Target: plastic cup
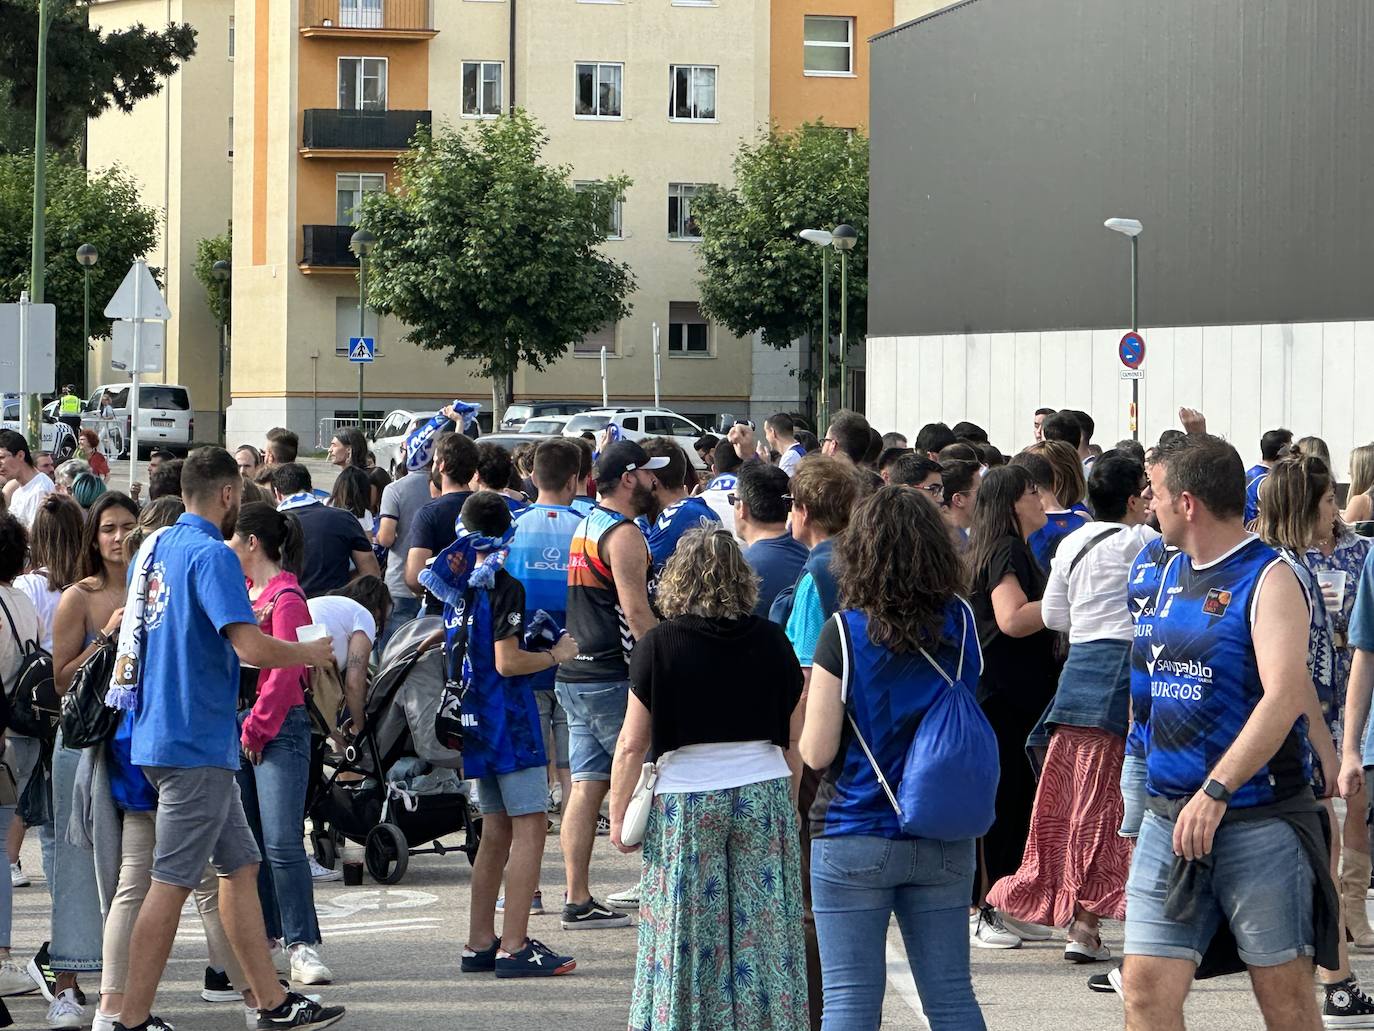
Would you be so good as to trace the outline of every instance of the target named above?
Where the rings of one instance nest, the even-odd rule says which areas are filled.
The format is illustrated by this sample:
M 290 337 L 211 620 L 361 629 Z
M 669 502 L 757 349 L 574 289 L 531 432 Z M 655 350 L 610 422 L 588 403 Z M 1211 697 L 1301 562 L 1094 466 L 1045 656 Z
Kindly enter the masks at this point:
M 297 629 L 297 640 L 300 642 L 306 642 L 320 640 L 329 636 L 329 632 L 327 627 L 321 624 L 311 624 L 302 626 Z
M 1318 571 L 1315 576 L 1323 597 L 1327 610 L 1331 612 L 1339 612 L 1343 607 L 1348 575 L 1345 571 Z
M 363 861 L 350 859 L 343 862 L 343 883 L 347 886 L 359 886 L 363 884 L 364 865 Z

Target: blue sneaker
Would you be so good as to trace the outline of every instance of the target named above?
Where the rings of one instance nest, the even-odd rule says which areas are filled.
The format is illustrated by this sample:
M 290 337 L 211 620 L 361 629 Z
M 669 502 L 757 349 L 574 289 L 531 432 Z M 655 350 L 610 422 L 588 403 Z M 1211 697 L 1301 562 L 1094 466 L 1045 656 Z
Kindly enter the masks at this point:
M 499 948 L 499 938 L 486 949 L 475 951 L 465 946 L 462 952 L 460 964 L 460 970 L 465 973 L 482 972 L 493 972 L 496 968 L 496 961 Z
M 529 916 L 540 916 L 544 915 L 545 911 L 542 901 L 542 892 L 536 891 L 533 896 L 529 912 Z M 505 897 L 501 896 L 497 901 L 496 908 L 497 913 L 505 913 Z
M 527 939 L 525 947 L 514 954 L 499 952 L 495 960 L 495 973 L 497 978 L 543 977 L 563 975 L 572 972 L 576 966 L 576 961 L 570 956 L 560 956 L 537 940 Z

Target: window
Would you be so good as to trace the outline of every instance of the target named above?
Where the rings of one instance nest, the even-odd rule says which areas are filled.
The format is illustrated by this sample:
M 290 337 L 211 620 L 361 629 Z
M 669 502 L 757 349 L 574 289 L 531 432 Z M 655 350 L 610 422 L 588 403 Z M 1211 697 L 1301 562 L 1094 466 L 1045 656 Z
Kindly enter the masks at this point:
M 234 120 L 232 115 L 228 117 L 228 136 L 227 157 L 232 162 L 234 155 Z
M 624 417 L 622 420 L 622 428 L 634 432 L 639 432 L 639 417 L 635 416 L 633 417 Z
M 804 74 L 809 75 L 853 75 L 853 39 L 854 19 L 846 17 L 804 16 Z
M 617 323 L 611 323 L 600 328 L 574 343 L 573 351 L 574 357 L 599 357 L 602 346 L 606 348 L 608 356 L 616 355 L 616 347 Z M 604 427 L 604 421 L 601 426 L 594 428 L 599 429 Z
M 670 302 L 668 350 L 670 356 L 697 355 L 709 355 L 709 324 L 701 313 L 697 302 Z
M 462 115 L 473 117 L 496 117 L 502 112 L 502 62 L 465 61 L 462 65 Z
M 387 109 L 387 58 L 345 57 L 338 60 L 338 93 L 340 110 L 372 110 L 383 111 Z
M 359 298 L 355 295 L 336 297 L 336 332 L 335 355 L 347 357 L 349 338 L 359 336 Z M 382 353 L 381 339 L 379 332 L 379 318 L 376 312 L 368 308 L 364 324 L 366 332 L 360 335 L 372 336 L 377 342 L 376 353 L 379 357 Z M 352 413 L 356 418 L 356 410 Z
M 338 6 L 340 26 L 356 28 L 384 28 L 382 0 L 339 0 Z
M 668 199 L 668 239 L 697 240 L 701 238 L 699 228 L 691 213 L 691 203 L 702 188 L 701 184 L 670 183 Z
M 367 192 L 381 191 L 385 189 L 385 175 L 380 173 L 343 173 L 336 175 L 336 225 L 345 226 L 358 224 L 358 216 L 363 196 Z
M 716 119 L 716 66 L 670 66 L 670 90 L 669 117 L 674 120 L 712 121 Z
M 575 116 L 581 118 L 620 118 L 622 107 L 622 87 L 623 65 L 619 63 L 577 63 L 575 67 L 576 90 L 575 105 Z
M 623 235 L 622 213 L 623 197 L 617 196 L 609 199 L 609 209 L 606 213 L 604 225 L 607 239 L 621 239 Z M 595 181 L 577 181 L 573 184 L 578 192 L 585 192 L 605 184 Z
M 235 18 L 231 15 L 228 21 L 228 59 L 232 61 L 235 57 L 236 38 L 235 25 Z

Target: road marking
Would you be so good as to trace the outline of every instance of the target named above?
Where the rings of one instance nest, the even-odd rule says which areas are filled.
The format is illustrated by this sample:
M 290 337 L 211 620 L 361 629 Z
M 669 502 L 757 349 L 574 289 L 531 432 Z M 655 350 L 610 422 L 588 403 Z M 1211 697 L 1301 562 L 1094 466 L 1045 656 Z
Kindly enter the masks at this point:
M 886 946 L 887 961 L 886 966 L 889 981 L 897 994 L 915 1013 L 925 1027 L 929 1028 L 911 971 L 909 961 L 905 953 L 895 947 L 889 942 Z
M 440 920 L 431 916 L 387 921 L 350 923 L 323 928 L 332 936 L 344 934 L 370 933 L 376 931 L 388 932 L 438 926 Z M 205 941 L 205 936 L 203 929 L 194 926 L 178 933 L 178 940 Z

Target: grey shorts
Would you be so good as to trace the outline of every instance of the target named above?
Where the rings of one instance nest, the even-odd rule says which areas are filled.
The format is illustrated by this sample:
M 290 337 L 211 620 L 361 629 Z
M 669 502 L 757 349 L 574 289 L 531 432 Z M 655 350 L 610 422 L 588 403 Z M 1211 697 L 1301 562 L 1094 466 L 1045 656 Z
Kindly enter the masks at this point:
M 258 864 L 262 859 L 244 814 L 235 772 L 211 767 L 185 768 L 145 767 L 143 772 L 158 793 L 155 848 L 151 876 L 154 881 L 193 890 L 201 884 L 207 862 L 212 863 L 219 876 L 226 877 L 247 866 Z
M 546 755 L 554 761 L 557 769 L 570 769 L 569 748 L 569 732 L 567 715 L 558 701 L 556 693 L 553 689 L 541 690 L 534 691 L 539 711 Z

